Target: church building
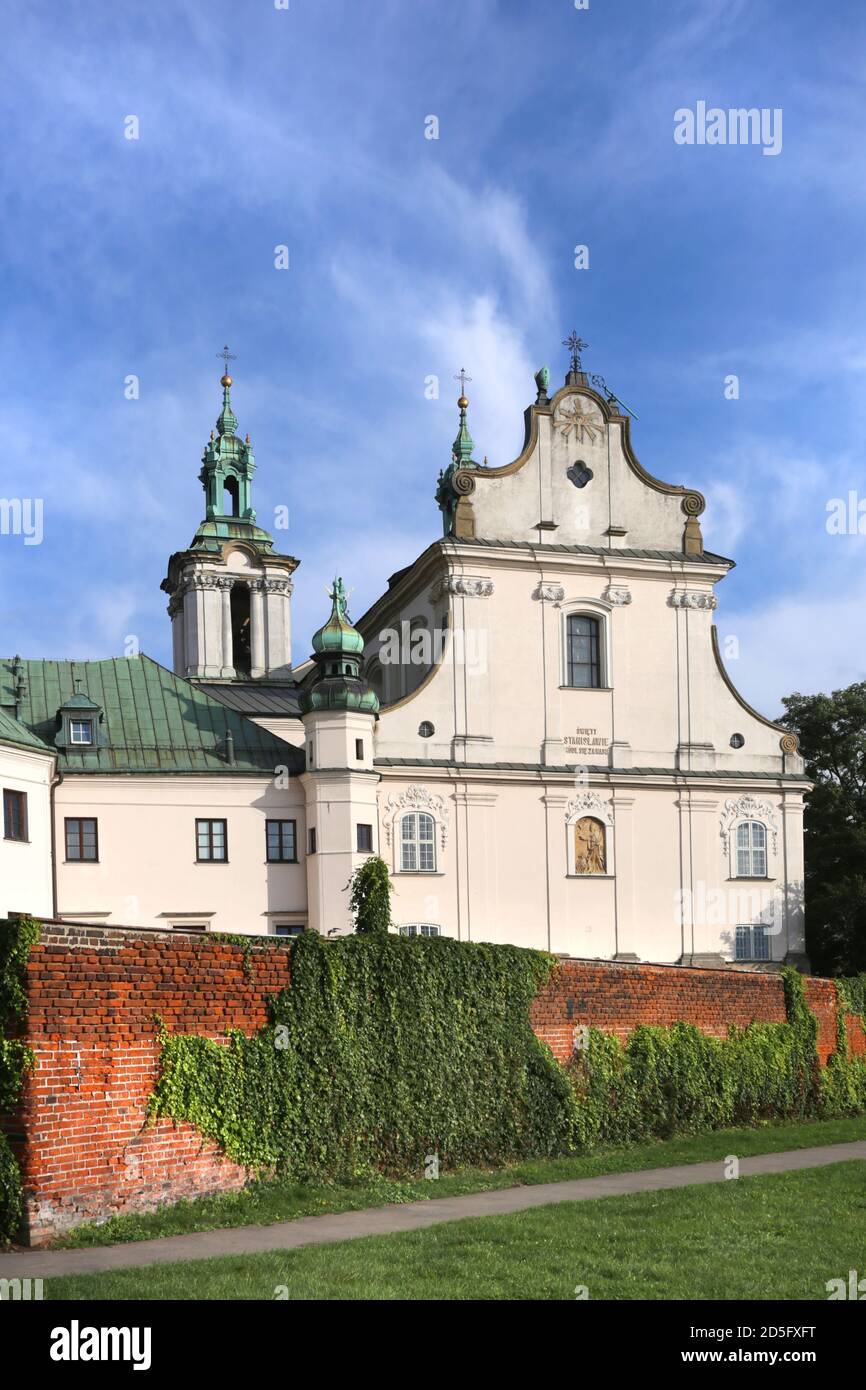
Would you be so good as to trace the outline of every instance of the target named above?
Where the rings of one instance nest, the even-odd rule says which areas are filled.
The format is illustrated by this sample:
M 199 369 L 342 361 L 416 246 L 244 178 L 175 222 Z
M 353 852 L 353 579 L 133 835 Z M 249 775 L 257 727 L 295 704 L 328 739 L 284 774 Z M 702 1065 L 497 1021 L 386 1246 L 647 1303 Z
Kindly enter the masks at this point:
M 565 383 L 552 393 L 548 368 L 538 371 L 519 457 L 502 464 L 475 461 L 463 385 L 456 440 L 438 483 L 439 535 L 353 623 L 342 578 L 336 577 L 311 654 L 292 661 L 291 602 L 297 558 L 279 552 L 252 510 L 255 457 L 232 409 L 230 375 L 222 376 L 222 408 L 201 460 L 204 515 L 188 547 L 171 555 L 163 584 L 172 631 L 172 672 L 143 654 L 96 661 L 0 660 L 0 782 L 4 803 L 0 851 L 0 917 L 19 911 L 81 923 L 286 935 L 312 929 L 331 936 L 352 930 L 346 887 L 353 871 L 370 853 L 383 856 L 392 874 L 395 931 L 520 945 L 580 957 L 774 969 L 786 962 L 804 966 L 802 799 L 809 788 L 795 736 L 749 707 L 726 672 L 713 621 L 717 587 L 734 563 L 703 548 L 701 494 L 647 473 L 632 449 L 629 412 L 603 382 L 583 370 L 581 341 L 572 335 Z

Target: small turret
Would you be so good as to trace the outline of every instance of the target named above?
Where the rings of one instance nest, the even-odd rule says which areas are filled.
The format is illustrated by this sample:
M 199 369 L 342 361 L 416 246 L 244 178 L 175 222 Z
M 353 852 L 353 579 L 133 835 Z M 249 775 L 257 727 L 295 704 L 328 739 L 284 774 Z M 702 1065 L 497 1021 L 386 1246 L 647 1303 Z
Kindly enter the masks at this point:
M 360 677 L 360 669 L 364 646 L 363 638 L 350 622 L 347 610 L 347 595 L 341 578 L 335 578 L 329 597 L 333 600 L 331 613 L 325 625 L 315 633 L 312 642 L 316 669 L 308 685 L 301 691 L 300 704 L 302 713 L 318 710 L 354 710 L 375 714 L 379 707 L 378 697 L 370 685 Z

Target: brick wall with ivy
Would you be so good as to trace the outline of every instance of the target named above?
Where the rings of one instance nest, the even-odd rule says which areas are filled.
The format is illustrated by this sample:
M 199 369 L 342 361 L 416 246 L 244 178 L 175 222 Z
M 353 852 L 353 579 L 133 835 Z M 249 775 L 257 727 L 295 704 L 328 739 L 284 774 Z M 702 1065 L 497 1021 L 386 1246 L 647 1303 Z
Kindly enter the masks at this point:
M 723 1038 L 729 1027 L 789 1023 L 783 979 L 774 975 L 549 958 L 511 948 L 395 941 L 379 956 L 375 944 L 329 946 L 311 942 L 298 957 L 293 992 L 291 944 L 272 938 L 223 938 L 180 932 L 43 923 L 27 958 L 24 983 L 29 1008 L 16 1033 L 32 1050 L 35 1066 L 23 1075 L 22 1102 L 1 1121 L 21 1170 L 26 1236 L 35 1245 L 86 1221 L 243 1184 L 257 1163 L 303 1147 L 308 1135 L 320 1133 L 322 1172 L 347 1157 L 333 1150 L 333 1118 L 323 1104 L 352 1106 L 387 1093 L 382 1134 L 364 1133 L 356 1162 L 361 1165 L 385 1150 L 402 1121 L 389 1106 L 406 1105 L 404 1130 L 414 1144 L 386 1155 L 393 1169 L 404 1167 L 447 1130 L 446 1155 L 456 1161 L 495 1161 L 526 1152 L 555 1152 L 585 1132 L 575 1123 L 561 1079 L 568 1074 L 535 1039 L 545 1042 L 561 1064 L 573 1059 L 576 1027 L 658 1041 L 654 1030 L 690 1023 L 710 1038 Z M 838 1011 L 835 982 L 806 978 L 800 995 L 809 1007 L 821 1063 L 839 1048 L 842 1025 L 852 1057 L 866 1055 L 866 1035 L 858 1015 Z M 287 1074 L 264 1075 L 274 1065 L 274 1025 L 312 1030 L 295 1058 L 282 1058 L 310 1105 L 303 1113 L 283 1115 L 275 1090 L 262 1100 L 263 1084 L 280 1086 Z M 466 1103 L 474 1111 L 464 1124 L 457 1071 L 434 1076 L 437 1056 L 462 1050 L 466 1073 L 477 1078 L 483 1065 L 505 1084 L 478 1084 Z M 417 1057 L 417 1074 L 403 1097 L 393 1095 L 393 1070 L 402 1055 Z M 235 1107 L 231 1126 L 212 1118 L 214 1093 Z M 342 1068 L 357 1064 L 358 1074 L 339 1096 L 333 1090 Z M 429 1136 L 417 1122 L 426 1109 L 437 1116 Z M 423 1004 L 416 1024 L 404 1011 L 412 997 Z M 358 1019 L 369 1031 L 358 1063 Z M 340 1018 L 342 1000 L 349 999 L 354 1013 Z M 305 981 L 303 1010 L 297 981 Z

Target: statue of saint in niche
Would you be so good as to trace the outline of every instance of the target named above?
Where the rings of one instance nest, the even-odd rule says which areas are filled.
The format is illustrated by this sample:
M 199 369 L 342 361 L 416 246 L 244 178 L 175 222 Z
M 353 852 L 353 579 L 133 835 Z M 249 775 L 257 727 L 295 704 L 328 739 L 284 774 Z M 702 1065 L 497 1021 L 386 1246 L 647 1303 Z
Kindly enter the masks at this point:
M 585 817 L 575 823 L 575 873 L 580 875 L 585 874 L 606 874 L 605 831 L 603 824 L 597 818 Z

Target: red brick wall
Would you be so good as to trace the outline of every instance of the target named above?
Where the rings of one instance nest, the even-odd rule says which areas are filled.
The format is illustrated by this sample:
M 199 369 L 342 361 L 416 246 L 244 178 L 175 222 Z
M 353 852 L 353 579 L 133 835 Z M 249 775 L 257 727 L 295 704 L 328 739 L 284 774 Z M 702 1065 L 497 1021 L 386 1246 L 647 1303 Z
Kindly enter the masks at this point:
M 185 932 L 46 924 L 28 962 L 29 1015 L 26 1035 L 37 1056 L 37 1068 L 26 1081 L 22 1107 L 4 1122 L 23 1167 L 29 1240 L 38 1245 L 78 1224 L 122 1212 L 152 1209 L 160 1203 L 243 1185 L 246 1170 L 225 1159 L 189 1125 L 165 1120 L 145 1127 L 146 1104 L 158 1075 L 157 1014 L 170 1029 L 220 1038 L 231 1025 L 251 1034 L 267 1021 L 266 999 L 291 982 L 286 944 L 271 938 L 251 938 L 246 972 L 244 947 Z M 572 1053 L 575 1025 L 590 1024 L 625 1037 L 639 1023 L 669 1024 L 683 1019 L 722 1037 L 731 1023 L 744 1026 L 753 1020 L 784 1022 L 783 985 L 776 974 L 563 959 L 531 1008 L 532 1027 L 562 1061 Z M 830 980 L 808 979 L 805 997 L 818 1016 L 822 1062 L 835 1046 L 835 988 Z M 852 1019 L 849 1035 L 856 1052 L 866 1052 L 863 1029 Z
M 158 1074 L 157 1014 L 172 1031 L 196 1032 L 218 1039 L 230 1025 L 253 1033 L 267 1021 L 266 998 L 290 983 L 287 943 L 270 938 L 252 939 L 249 975 L 244 970 L 245 948 L 194 934 L 46 924 L 28 962 L 28 1039 L 38 1063 L 25 1084 L 23 1105 L 4 1125 L 22 1166 L 30 1243 L 40 1244 L 80 1223 L 120 1212 L 152 1209 L 161 1202 L 239 1187 L 247 1180 L 246 1170 L 226 1159 L 190 1125 L 164 1120 L 145 1128 L 145 1108 Z

